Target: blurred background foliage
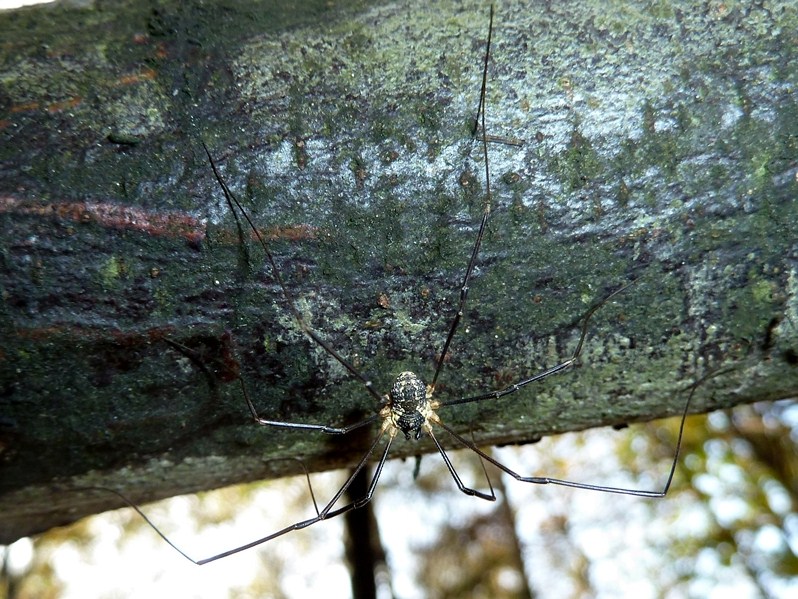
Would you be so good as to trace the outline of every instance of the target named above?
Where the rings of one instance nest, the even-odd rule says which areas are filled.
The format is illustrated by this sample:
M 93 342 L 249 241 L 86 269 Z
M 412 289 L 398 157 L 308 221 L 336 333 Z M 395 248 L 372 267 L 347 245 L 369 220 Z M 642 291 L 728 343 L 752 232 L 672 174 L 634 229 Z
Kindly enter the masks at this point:
M 666 499 L 652 500 L 519 483 L 487 469 L 499 499 L 493 504 L 459 494 L 441 460 L 426 456 L 414 481 L 412 462 L 388 464 L 373 502 L 388 565 L 377 573 L 377 597 L 534 597 L 792 597 L 798 589 L 797 453 L 798 407 L 793 400 L 742 407 L 688 418 L 674 485 Z M 317 578 L 327 596 L 351 595 L 344 552 L 343 519 L 325 522 L 248 552 L 247 563 L 222 576 L 218 586 L 206 586 L 204 569 L 185 562 L 131 510 L 122 510 L 85 520 L 4 549 L 1 596 L 16 599 L 85 596 L 86 587 L 74 581 L 93 577 L 98 597 L 142 597 L 156 589 L 175 589 L 184 596 L 295 597 L 314 588 L 308 577 Z M 609 429 L 549 438 L 533 445 L 494 449 L 492 455 L 517 470 L 582 481 L 651 489 L 662 486 L 674 453 L 678 418 L 614 431 Z M 274 521 L 300 520 L 314 514 L 305 479 L 299 478 L 225 489 L 148 505 L 147 512 L 166 534 L 197 558 L 275 529 Z M 481 462 L 466 452 L 453 452 L 453 461 L 467 484 L 488 488 Z M 345 472 L 312 476 L 317 500 L 332 496 L 345 478 Z M 231 529 L 236 540 L 214 540 L 217 529 Z M 118 579 L 114 563 L 130 571 L 133 582 Z

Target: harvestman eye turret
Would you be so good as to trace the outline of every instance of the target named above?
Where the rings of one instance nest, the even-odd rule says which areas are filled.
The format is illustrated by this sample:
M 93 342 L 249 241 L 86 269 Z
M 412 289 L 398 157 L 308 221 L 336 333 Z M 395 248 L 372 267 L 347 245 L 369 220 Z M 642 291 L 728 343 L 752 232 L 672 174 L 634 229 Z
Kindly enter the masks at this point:
M 298 522 L 248 543 L 203 559 L 195 560 L 175 545 L 155 527 L 139 508 L 117 492 L 109 489 L 137 511 L 167 543 L 193 563 L 201 565 L 241 552 L 286 534 L 361 507 L 371 500 L 393 442 L 399 431 L 409 440 L 416 441 L 426 434 L 431 438 L 458 488 L 465 494 L 492 501 L 496 499 L 492 486 L 487 493 L 464 485 L 449 457 L 436 436 L 435 429 L 443 430 L 461 445 L 520 482 L 557 485 L 588 490 L 649 498 L 663 497 L 668 491 L 677 465 L 686 415 L 697 383 L 693 385 L 684 406 L 673 462 L 662 490 L 629 489 L 537 476 L 523 476 L 504 465 L 447 425 L 438 415 L 438 409 L 470 403 L 496 400 L 516 392 L 526 386 L 567 369 L 577 361 L 582 351 L 591 318 L 600 307 L 634 283 L 627 283 L 590 308 L 583 318 L 578 343 L 572 355 L 560 363 L 502 389 L 444 402 L 432 399 L 451 343 L 463 317 L 471 278 L 474 271 L 490 214 L 492 201 L 487 142 L 503 141 L 488 134 L 485 119 L 485 103 L 488 67 L 493 29 L 493 9 L 492 5 L 482 72 L 482 82 L 473 133 L 480 143 L 484 160 L 485 198 L 483 214 L 461 285 L 459 301 L 430 383 L 426 385 L 417 374 L 407 371 L 400 373 L 388 394 L 382 395 L 373 387 L 372 382 L 309 326 L 298 309 L 266 242 L 249 216 L 225 182 L 207 147 L 203 145 L 215 177 L 233 214 L 240 214 L 247 222 L 257 239 L 290 313 L 304 334 L 359 381 L 380 407 L 378 412 L 357 423 L 343 427 L 297 422 L 288 422 L 263 418 L 256 409 L 243 380 L 239 379 L 244 399 L 256 423 L 263 426 L 320 432 L 333 435 L 345 435 L 356 429 L 381 421 L 377 434 L 342 486 L 321 510 L 317 508 L 315 517 Z M 365 496 L 340 507 L 336 506 L 359 472 L 364 468 L 383 439 L 386 443 L 380 454 Z

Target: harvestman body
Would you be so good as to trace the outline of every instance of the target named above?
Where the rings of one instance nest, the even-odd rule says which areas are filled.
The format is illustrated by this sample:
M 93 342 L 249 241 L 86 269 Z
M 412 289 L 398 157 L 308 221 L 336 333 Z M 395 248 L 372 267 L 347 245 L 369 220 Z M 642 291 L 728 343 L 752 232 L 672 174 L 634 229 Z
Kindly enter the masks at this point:
M 663 490 L 642 490 L 581 483 L 546 477 L 522 476 L 501 463 L 445 424 L 436 412 L 441 408 L 487 400 L 495 400 L 515 392 L 529 384 L 565 370 L 576 362 L 582 350 L 591 317 L 605 303 L 633 283 L 628 283 L 610 294 L 588 311 L 583 318 L 579 340 L 571 358 L 503 389 L 441 403 L 433 398 L 436 384 L 452 340 L 463 316 L 471 278 L 476 264 L 491 208 L 490 172 L 488 158 L 488 141 L 500 141 L 488 135 L 485 123 L 485 93 L 492 35 L 493 9 L 491 5 L 489 30 L 487 39 L 478 109 L 474 125 L 474 136 L 481 129 L 480 141 L 485 164 L 486 197 L 483 215 L 461 286 L 457 311 L 452 321 L 431 382 L 427 385 L 413 372 L 403 372 L 398 375 L 389 393 L 383 396 L 374 389 L 372 383 L 309 326 L 297 308 L 293 297 L 285 283 L 267 244 L 244 209 L 224 181 L 207 147 L 203 144 L 215 176 L 233 213 L 241 214 L 257 237 L 288 307 L 303 333 L 361 382 L 365 388 L 382 406 L 379 412 L 358 423 L 341 428 L 326 425 L 277 421 L 260 417 L 247 392 L 243 380 L 239 379 L 243 395 L 255 421 L 262 426 L 318 431 L 329 434 L 342 435 L 381 420 L 379 433 L 342 486 L 315 517 L 301 521 L 246 544 L 203 559 L 193 559 L 174 544 L 154 526 L 142 511 L 119 493 L 113 491 L 140 514 L 168 544 L 193 563 L 201 565 L 241 552 L 285 534 L 337 516 L 362 506 L 371 500 L 394 438 L 400 432 L 409 440 L 418 440 L 424 433 L 432 439 L 460 491 L 490 501 L 497 499 L 492 487 L 488 493 L 468 487 L 463 483 L 435 434 L 434 427 L 439 427 L 481 458 L 521 482 L 558 485 L 582 489 L 651 498 L 663 497 L 669 489 L 678 460 L 685 418 L 693 395 L 691 391 L 684 407 L 673 462 Z M 383 438 L 387 438 L 365 496 L 343 506 L 335 507 L 356 476 L 366 465 Z

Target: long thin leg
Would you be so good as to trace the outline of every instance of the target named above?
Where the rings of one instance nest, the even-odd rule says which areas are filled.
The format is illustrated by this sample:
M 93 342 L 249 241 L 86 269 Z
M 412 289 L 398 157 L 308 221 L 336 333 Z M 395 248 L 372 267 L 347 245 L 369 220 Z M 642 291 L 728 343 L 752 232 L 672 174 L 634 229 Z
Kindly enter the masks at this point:
M 486 476 L 490 489 L 490 493 L 485 493 L 472 488 L 468 487 L 463 483 L 455 469 L 448 455 L 438 441 L 431 428 L 427 428 L 427 432 L 434 442 L 448 469 L 453 479 L 461 492 L 469 496 L 473 496 L 490 501 L 495 501 L 496 497 L 494 490 L 489 478 L 486 472 Z M 466 446 L 470 448 L 471 444 Z M 441 424 L 438 420 L 437 424 Z M 449 428 L 443 427 L 447 430 Z
M 162 532 L 158 528 L 138 506 L 116 490 L 105 487 L 83 487 L 71 489 L 75 491 L 102 491 L 111 493 L 117 496 L 128 506 L 137 512 L 140 517 L 171 547 L 189 561 L 197 565 L 203 565 L 244 551 L 267 542 L 292 531 L 303 529 L 323 520 L 332 518 L 366 504 L 372 497 L 386 460 L 394 436 L 389 436 L 385 447 L 381 455 L 368 489 L 366 496 L 334 510 L 332 508 L 341 498 L 356 476 L 365 465 L 384 435 L 385 431 L 383 428 L 345 482 L 332 498 L 316 516 L 293 524 L 266 536 L 245 544 L 212 556 L 198 560 L 192 557 L 173 542 Z
M 601 301 L 590 308 L 584 317 L 579 340 L 576 349 L 570 358 L 552 367 L 523 380 L 515 383 L 503 389 L 446 402 L 439 402 L 440 407 L 457 405 L 489 399 L 497 399 L 515 392 L 527 385 L 562 371 L 573 365 L 581 353 L 588 330 L 590 320 L 595 313 L 612 298 L 625 290 L 640 279 L 635 279 L 611 293 Z
M 361 506 L 371 500 L 374 490 L 382 472 L 393 439 L 390 435 L 380 458 L 366 496 L 332 511 L 333 506 L 339 501 L 356 476 L 365 465 L 376 447 L 386 432 L 382 429 L 380 433 L 342 486 L 316 517 L 295 523 L 276 532 L 251 542 L 204 559 L 198 560 L 188 559 L 200 566 L 252 548 L 292 531 L 303 529 L 325 519 L 329 519 Z M 180 551 L 185 556 L 186 554 Z
M 485 206 L 476 239 L 461 287 L 458 309 L 452 322 L 446 339 L 435 369 L 434 375 L 429 387 L 434 390 L 438 378 L 443 366 L 450 345 L 463 316 L 469 290 L 469 284 L 477 259 L 490 213 L 492 201 L 490 183 L 490 175 L 487 144 L 488 140 L 485 119 L 485 102 L 487 78 L 487 74 L 492 36 L 493 14 L 493 6 L 491 4 L 489 29 L 484 60 L 482 81 L 477 115 L 475 121 L 473 133 L 475 136 L 480 122 L 482 127 L 482 144 L 486 185 Z
M 487 75 L 490 50 L 492 39 L 492 31 L 494 11 L 494 7 L 491 3 L 489 15 L 489 30 L 486 45 L 486 50 L 483 63 L 482 81 L 477 113 L 474 120 L 474 124 L 472 130 L 472 136 L 476 136 L 480 126 L 482 124 L 483 139 L 487 139 L 488 135 L 485 126 L 484 114 L 487 80 Z
M 686 418 L 695 390 L 705 380 L 715 374 L 704 377 L 693 383 L 687 400 L 681 414 L 681 419 L 674 457 L 665 484 L 661 490 L 646 490 L 622 488 L 595 484 L 581 483 L 549 477 L 531 476 L 523 476 L 517 473 L 477 447 L 474 443 L 461 436 L 443 422 L 439 421 L 437 423 L 461 443 L 473 451 L 482 458 L 519 481 L 535 484 L 548 484 L 580 489 L 648 498 L 660 498 L 666 495 L 671 485 L 678 462 Z
M 285 283 L 266 242 L 241 204 L 226 184 L 220 174 L 207 146 L 203 142 L 202 144 L 212 168 L 216 179 L 223 191 L 226 200 L 231 211 L 235 213 L 236 208 L 245 219 L 254 233 L 260 244 L 270 265 L 272 273 L 280 288 L 284 298 L 295 320 L 304 334 L 312 340 L 354 376 L 359 379 L 370 394 L 381 403 L 383 399 L 379 392 L 374 389 L 371 381 L 363 375 L 348 361 L 314 331 L 306 322 L 297 308 L 293 297 Z
M 381 419 L 381 415 L 377 413 L 357 423 L 343 427 L 335 427 L 324 425 L 267 420 L 259 416 L 247 392 L 243 380 L 239 379 L 244 397 L 255 422 L 260 425 L 304 430 L 315 430 L 330 434 L 338 434 L 342 435 Z

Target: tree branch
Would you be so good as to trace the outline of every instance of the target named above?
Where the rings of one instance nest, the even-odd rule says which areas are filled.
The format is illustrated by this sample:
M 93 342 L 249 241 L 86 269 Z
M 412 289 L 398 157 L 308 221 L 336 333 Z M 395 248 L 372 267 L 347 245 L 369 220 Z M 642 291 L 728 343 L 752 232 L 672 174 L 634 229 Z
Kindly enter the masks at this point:
M 67 491 L 89 485 L 112 487 L 137 502 L 239 482 L 298 473 L 297 456 L 313 471 L 353 464 L 369 441 L 254 426 L 235 380 L 241 374 L 259 412 L 274 418 L 334 425 L 348 424 L 379 409 L 364 388 L 299 331 L 257 246 L 232 220 L 200 146 L 203 139 L 265 236 L 306 321 L 385 393 L 397 373 L 411 369 L 428 378 L 451 319 L 484 199 L 478 147 L 468 137 L 478 99 L 488 9 L 481 4 L 418 3 L 310 13 L 259 3 L 152 3 L 131 1 L 108 8 L 43 7 L 0 14 L 3 32 L 0 209 L 2 224 L 0 395 L 0 543 L 120 505 L 113 495 Z M 444 421 L 486 445 L 528 442 L 552 433 L 665 417 L 680 412 L 690 383 L 715 372 L 695 393 L 697 412 L 793 396 L 798 392 L 796 309 L 798 130 L 795 72 L 798 24 L 793 10 L 719 7 L 715 12 L 668 2 L 646 12 L 581 2 L 533 5 L 507 0 L 498 8 L 487 105 L 488 132 L 526 140 L 523 147 L 490 144 L 495 202 L 461 330 L 455 338 L 437 390 L 445 400 L 498 388 L 565 359 L 577 341 L 580 318 L 591 305 L 631 278 L 643 279 L 597 312 L 579 367 L 501 400 L 440 410 Z M 396 457 L 433 450 L 424 440 L 397 444 Z

